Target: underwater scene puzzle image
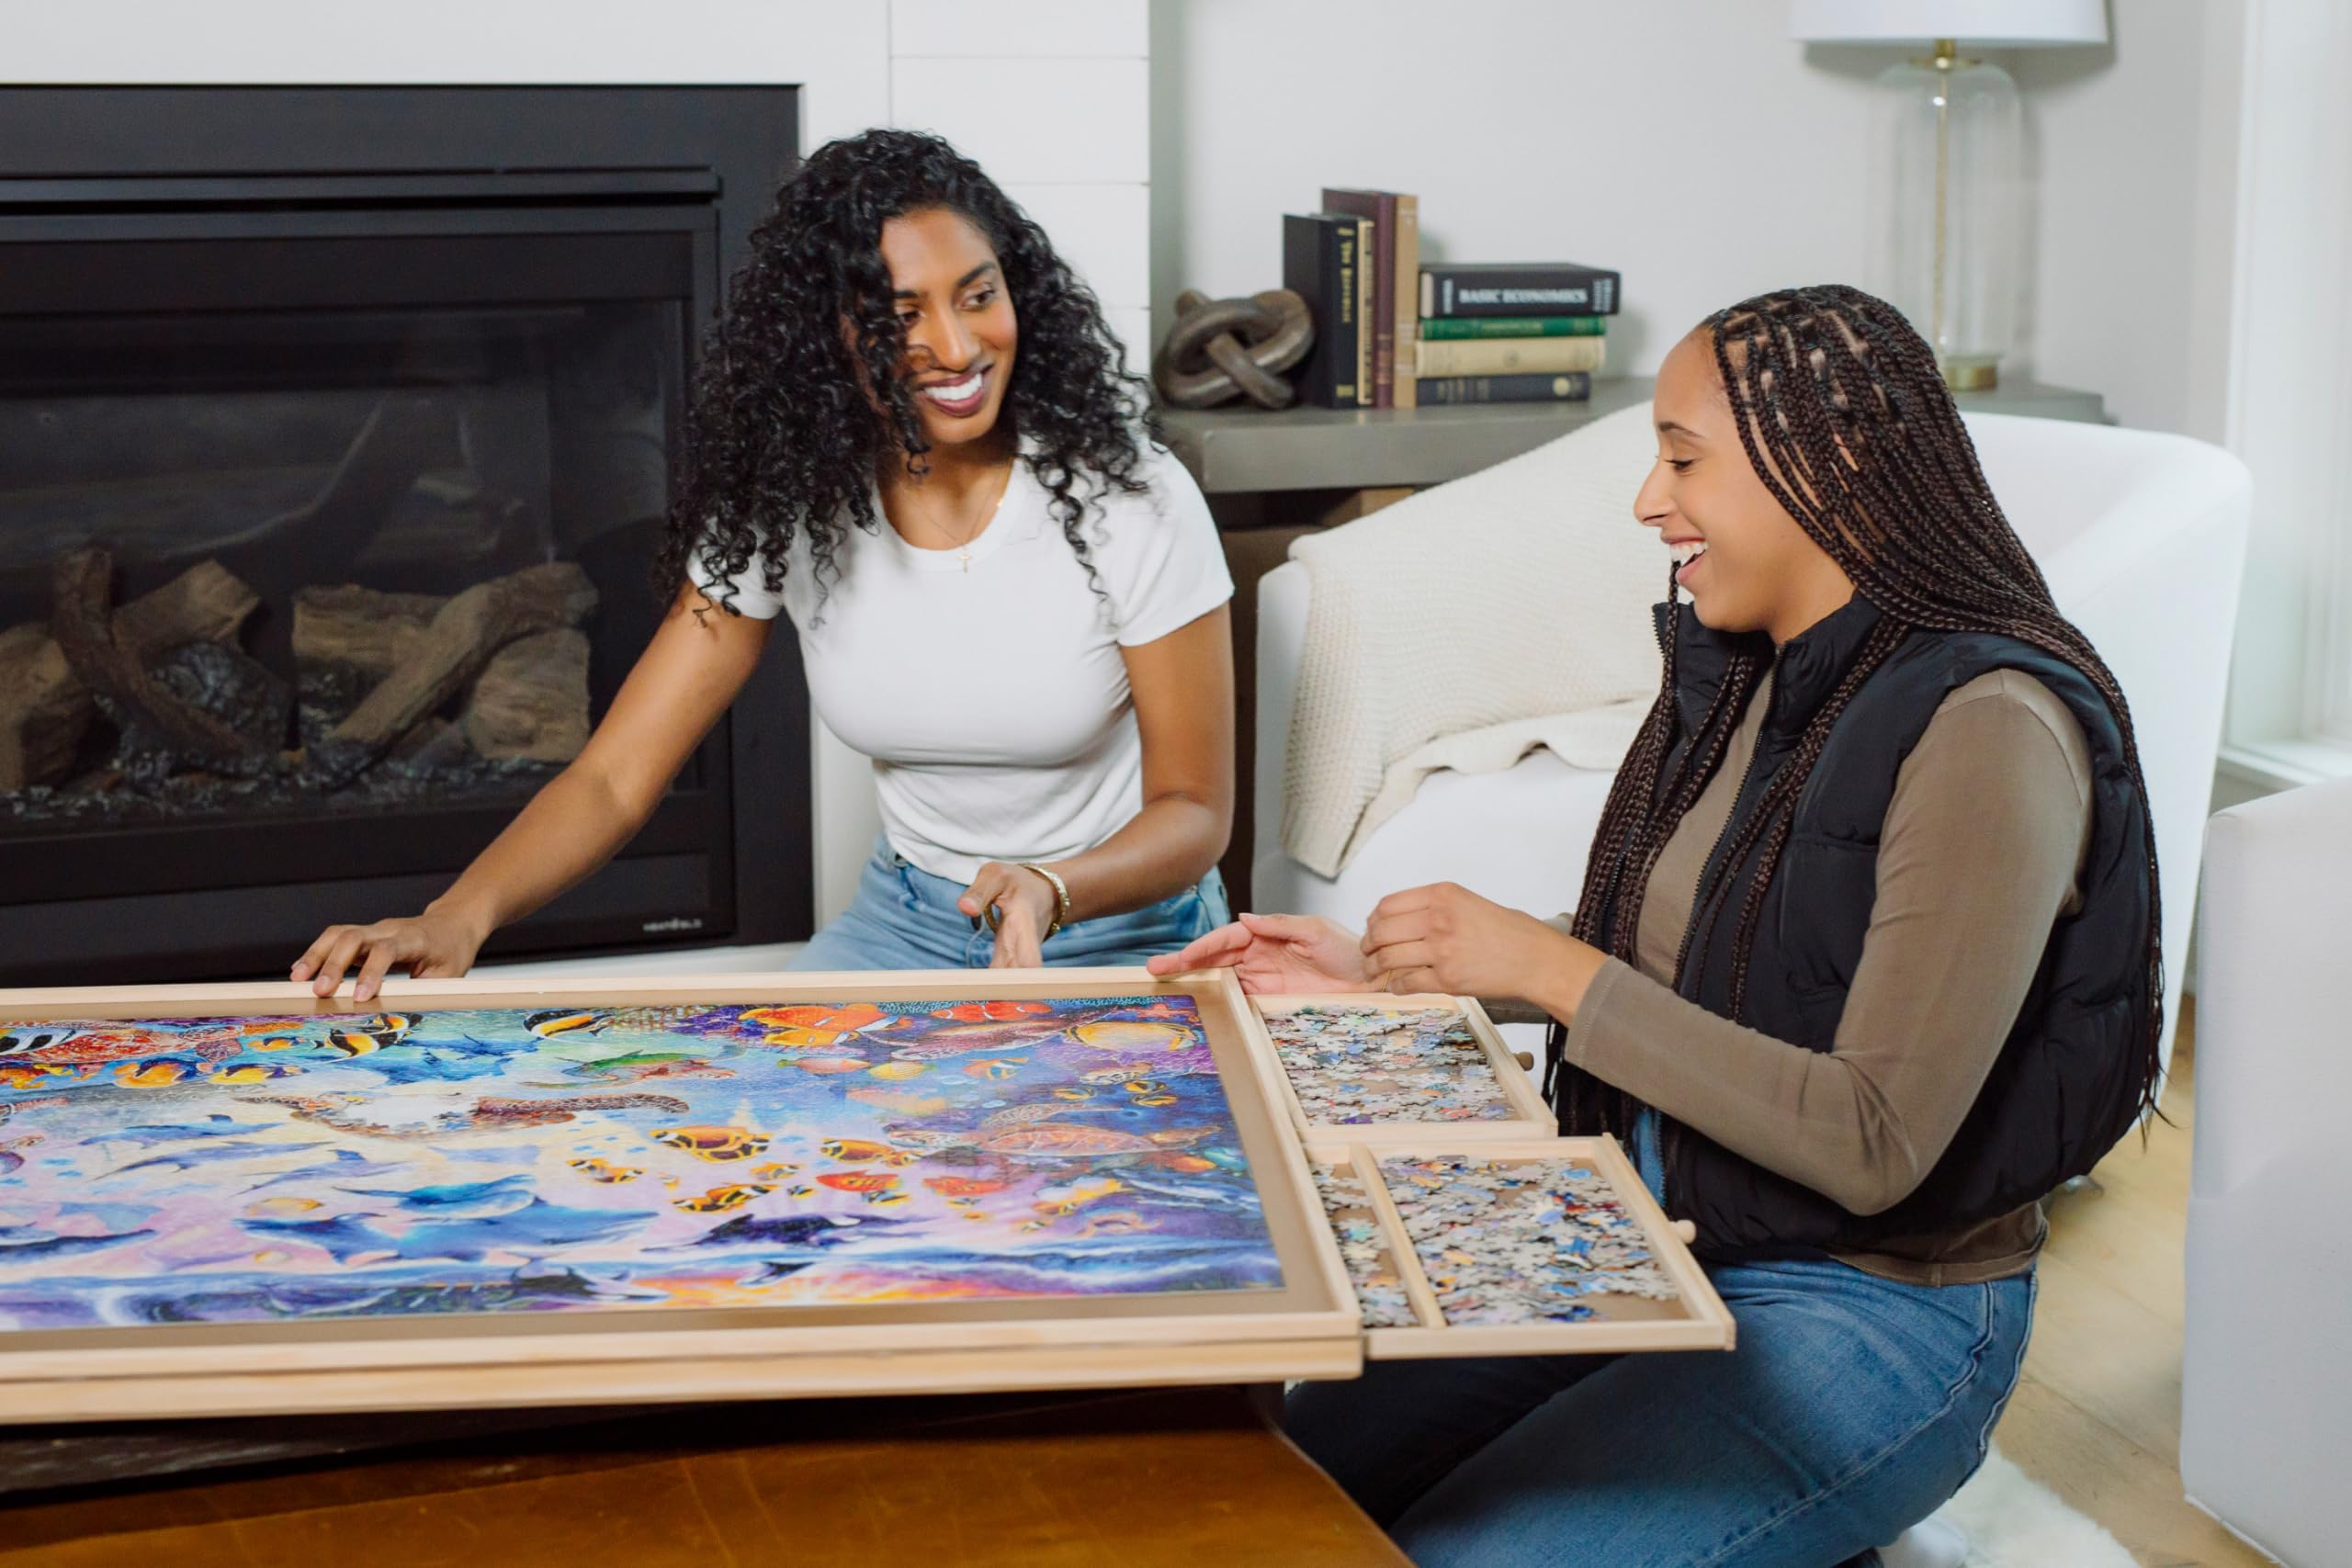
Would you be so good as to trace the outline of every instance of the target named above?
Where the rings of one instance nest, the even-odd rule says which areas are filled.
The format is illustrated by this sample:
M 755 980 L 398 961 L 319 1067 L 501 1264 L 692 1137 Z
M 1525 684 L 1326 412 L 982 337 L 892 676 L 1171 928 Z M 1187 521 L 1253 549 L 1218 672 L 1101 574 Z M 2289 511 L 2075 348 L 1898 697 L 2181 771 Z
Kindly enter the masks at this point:
M 1200 1016 L 1188 997 L 436 1010 L 342 1017 L 254 1017 L 0 1024 L 0 1330 L 605 1308 L 822 1304 L 1279 1289 L 1282 1272 Z

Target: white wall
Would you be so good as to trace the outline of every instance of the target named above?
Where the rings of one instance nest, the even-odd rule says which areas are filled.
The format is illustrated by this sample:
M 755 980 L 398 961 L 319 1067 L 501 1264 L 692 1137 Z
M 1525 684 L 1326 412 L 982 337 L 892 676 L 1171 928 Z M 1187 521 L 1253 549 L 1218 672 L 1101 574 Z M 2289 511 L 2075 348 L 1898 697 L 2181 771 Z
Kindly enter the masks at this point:
M 1279 285 L 1281 213 L 1313 209 L 1320 186 L 1367 185 L 1418 193 L 1424 254 L 1466 260 L 1568 259 L 1620 268 L 1627 278 L 1625 312 L 1611 327 L 1612 367 L 1646 372 L 1701 315 L 1767 287 L 1850 276 L 1861 253 L 1866 83 L 1809 71 L 1776 0 L 1452 0 L 1441 6 L 1407 0 L 1154 0 L 1155 115 L 1176 132 L 1155 138 L 1154 298 L 1164 309 L 1182 287 L 1236 295 Z
M 2038 232 L 2029 332 L 2041 378 L 2100 390 L 2119 423 L 2224 441 L 2245 0 L 2118 0 L 2107 48 L 2015 51 L 2007 58 L 2028 104 L 2030 162 L 2039 164 Z
M 1623 270 L 1627 309 L 1611 333 L 1613 367 L 1647 373 L 1685 328 L 1713 309 L 1775 285 L 1860 278 L 1863 251 L 1868 93 L 1894 52 L 1790 42 L 1783 0 L 1452 0 L 1442 7 L 1403 0 L 1154 0 L 1153 286 L 1162 318 L 1180 288 L 1243 294 L 1279 282 L 1279 214 L 1307 209 L 1322 185 L 1380 185 L 1419 193 L 1425 251 L 1461 259 L 1576 259 Z M 2123 423 L 2219 435 L 2235 76 L 2208 29 L 2227 33 L 2241 0 L 2119 0 L 2111 49 L 2003 54 L 2025 89 L 2030 143 L 2041 160 L 2038 263 L 2027 286 L 2030 337 L 2009 368 L 2102 392 Z M 2217 202 L 2219 240 L 2199 226 Z
M 505 84 L 791 83 L 802 85 L 803 148 L 876 125 L 937 130 L 978 160 L 1040 222 L 1097 294 L 1136 368 L 1148 364 L 1149 91 L 1146 0 L 998 0 L 982 9 L 964 0 L 673 0 L 658 9 L 638 0 L 423 0 L 370 7 L 308 0 L 215 0 L 195 6 L 153 0 L 0 0 L 6 78 L 17 84 Z M 877 824 L 868 764 L 816 725 L 815 826 L 820 919 L 846 906 Z
M 981 164 L 1041 225 L 1096 293 L 1137 368 L 1148 360 L 1148 47 L 1145 0 L 1025 0 L 978 8 L 966 0 L 890 0 L 891 123 L 940 131 Z

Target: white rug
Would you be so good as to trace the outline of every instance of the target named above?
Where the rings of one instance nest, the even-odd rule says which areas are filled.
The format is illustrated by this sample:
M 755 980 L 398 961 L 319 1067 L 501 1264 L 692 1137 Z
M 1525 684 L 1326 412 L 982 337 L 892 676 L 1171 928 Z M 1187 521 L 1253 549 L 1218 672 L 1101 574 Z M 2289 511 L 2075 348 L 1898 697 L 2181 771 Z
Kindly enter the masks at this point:
M 2134 1568 L 2134 1558 L 2109 1532 L 2062 1502 L 2053 1493 L 2030 1478 L 1994 1449 L 1978 1472 L 1936 1516 L 1962 1529 L 1970 1542 L 1964 1568 Z

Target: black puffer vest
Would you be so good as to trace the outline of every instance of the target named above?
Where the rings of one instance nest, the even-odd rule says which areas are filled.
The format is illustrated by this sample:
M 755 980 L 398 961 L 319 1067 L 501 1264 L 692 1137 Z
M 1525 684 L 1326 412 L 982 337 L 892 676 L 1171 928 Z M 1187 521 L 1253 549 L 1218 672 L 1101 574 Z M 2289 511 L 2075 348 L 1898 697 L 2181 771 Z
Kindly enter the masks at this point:
M 2153 988 L 2147 956 L 2150 872 L 2143 795 L 2132 780 L 2116 719 L 2095 687 L 2073 667 L 2019 640 L 1989 634 L 1913 632 L 1854 695 L 1833 728 L 1797 803 L 1791 835 L 1763 905 L 1749 966 L 1743 1021 L 1785 1043 L 1830 1051 L 1872 911 L 1879 838 L 1900 766 L 1948 694 L 1994 669 L 2016 669 L 2039 680 L 2072 711 L 2088 740 L 2095 807 L 2079 914 L 2057 921 L 2012 1032 L 1956 1137 L 1917 1189 L 1888 1211 L 1863 1217 L 1726 1149 L 1690 1127 L 1665 1121 L 1667 1211 L 1697 1224 L 1701 1252 L 1726 1258 L 1804 1247 L 1866 1250 L 1883 1240 L 2007 1213 L 2092 1168 L 2135 1120 Z M 1881 618 L 1860 598 L 1781 648 L 1753 760 L 1701 885 L 1713 886 L 1719 859 Z M 1705 629 L 1688 607 L 1658 606 L 1659 635 L 1676 637 L 1677 756 L 1689 743 L 1743 637 Z M 1734 932 L 1761 849 L 1735 871 L 1731 896 L 1697 913 L 1678 990 L 1712 1011 L 1729 1017 Z M 1620 1096 L 1564 1062 L 1555 1089 L 1565 1132 L 1626 1131 L 1606 1111 Z

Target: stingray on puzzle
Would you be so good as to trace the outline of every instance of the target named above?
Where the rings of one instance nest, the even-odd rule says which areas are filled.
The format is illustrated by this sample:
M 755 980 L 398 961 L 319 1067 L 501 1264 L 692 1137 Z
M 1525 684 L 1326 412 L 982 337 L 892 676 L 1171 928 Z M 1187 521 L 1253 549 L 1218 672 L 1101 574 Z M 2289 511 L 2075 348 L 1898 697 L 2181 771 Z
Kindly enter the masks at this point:
M 800 1005 L 449 1010 L 345 1018 L 257 1017 L 0 1025 L 0 1329 L 650 1306 L 826 1303 L 1273 1289 L 1283 1281 L 1256 1189 L 1196 1007 L 1183 996 L 1024 1001 L 842 1001 Z

